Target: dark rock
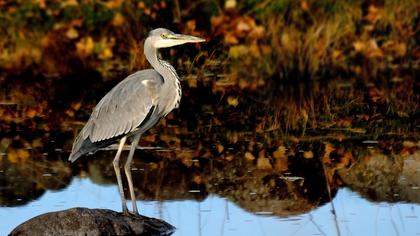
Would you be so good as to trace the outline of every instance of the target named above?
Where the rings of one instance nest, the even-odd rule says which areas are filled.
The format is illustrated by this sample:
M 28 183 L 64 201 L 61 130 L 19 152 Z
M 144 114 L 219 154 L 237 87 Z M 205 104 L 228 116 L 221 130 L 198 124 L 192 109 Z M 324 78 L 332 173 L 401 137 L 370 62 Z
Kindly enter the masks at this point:
M 67 210 L 43 214 L 35 217 L 25 222 L 14 229 L 9 235 L 60 235 L 170 235 L 174 232 L 175 227 L 161 220 L 143 216 L 131 215 L 127 216 L 123 214 L 111 210 L 103 209 L 73 208 Z

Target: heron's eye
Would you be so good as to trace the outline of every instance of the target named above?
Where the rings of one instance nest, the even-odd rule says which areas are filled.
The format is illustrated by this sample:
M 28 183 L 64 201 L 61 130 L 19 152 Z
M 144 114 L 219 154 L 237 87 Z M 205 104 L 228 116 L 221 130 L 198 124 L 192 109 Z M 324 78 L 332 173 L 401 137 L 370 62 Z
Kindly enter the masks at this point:
M 162 33 L 161 36 L 163 39 L 167 39 L 168 38 L 168 34 L 166 33 Z

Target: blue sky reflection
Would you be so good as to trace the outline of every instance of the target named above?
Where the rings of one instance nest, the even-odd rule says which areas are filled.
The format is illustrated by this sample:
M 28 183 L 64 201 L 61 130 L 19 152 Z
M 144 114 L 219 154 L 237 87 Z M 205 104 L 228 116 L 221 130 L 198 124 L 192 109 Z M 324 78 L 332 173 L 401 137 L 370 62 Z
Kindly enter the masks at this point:
M 420 235 L 419 220 L 420 205 L 405 203 L 374 203 L 368 201 L 344 187 L 336 195 L 333 202 L 337 213 L 336 218 L 332 213 L 332 207 L 330 203 L 304 214 L 283 218 L 272 216 L 252 214 L 242 209 L 232 202 L 216 195 L 211 195 L 201 202 L 189 200 L 160 202 L 156 201 L 137 201 L 141 214 L 152 217 L 161 218 L 175 226 L 177 230 L 174 235 L 180 236 L 195 235 L 262 235 L 266 236 L 274 235 L 338 235 L 338 230 L 342 236 L 359 235 Z M 115 185 L 103 186 L 94 184 L 87 178 L 74 178 L 72 182 L 66 189 L 59 191 L 48 191 L 38 199 L 20 207 L 0 207 L 0 235 L 6 235 L 19 224 L 37 215 L 48 212 L 62 210 L 74 207 L 105 208 L 120 211 L 121 205 L 117 189 Z

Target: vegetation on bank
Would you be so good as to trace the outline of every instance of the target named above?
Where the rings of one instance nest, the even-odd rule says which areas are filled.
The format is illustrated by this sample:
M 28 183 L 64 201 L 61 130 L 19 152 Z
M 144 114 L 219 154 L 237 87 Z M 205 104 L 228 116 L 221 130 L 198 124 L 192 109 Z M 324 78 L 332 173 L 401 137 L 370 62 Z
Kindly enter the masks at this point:
M 6 130 L 15 124 L 46 130 L 62 125 L 64 121 L 84 121 L 97 101 L 110 87 L 133 71 L 149 67 L 142 53 L 142 41 L 151 28 L 165 27 L 178 32 L 206 37 L 206 44 L 162 50 L 163 57 L 175 66 L 181 76 L 184 90 L 180 113 L 176 110 L 174 121 L 186 114 L 191 124 L 215 127 L 222 125 L 258 132 L 281 130 L 281 134 L 305 135 L 337 130 L 359 134 L 385 126 L 393 129 L 399 125 L 385 123 L 392 119 L 411 132 L 418 128 L 420 101 L 418 76 L 420 53 L 419 42 L 420 38 L 419 21 L 420 3 L 414 0 L 348 1 L 283 0 L 279 1 L 234 0 L 218 1 L 168 1 L 112 0 L 104 1 L 82 0 L 34 0 L 0 1 L 0 71 L 1 102 L 0 109 L 1 129 Z M 190 121 L 192 113 L 198 122 Z
M 203 49 L 207 51 L 205 60 L 219 60 L 230 63 L 225 70 L 246 80 L 258 79 L 266 81 L 273 77 L 283 79 L 309 79 L 331 76 L 353 75 L 361 77 L 389 75 L 399 77 L 403 69 L 418 69 L 420 56 L 419 37 L 420 4 L 416 0 L 352 1 L 311 1 L 307 0 L 257 1 L 253 0 L 241 1 L 230 0 L 224 1 L 167 1 L 111 0 L 105 1 L 77 0 L 56 1 L 38 0 L 24 1 L 0 1 L 0 24 L 3 37 L 0 41 L 0 67 L 9 72 L 20 73 L 28 68 L 47 75 L 57 75 L 62 76 L 76 69 L 89 69 L 98 70 L 105 79 L 113 79 L 115 70 L 120 73 L 147 66 L 141 53 L 141 41 L 152 27 L 165 27 L 184 33 L 195 34 L 206 37 L 209 43 Z M 170 54 L 175 54 L 175 48 Z M 246 72 L 243 66 L 248 66 Z

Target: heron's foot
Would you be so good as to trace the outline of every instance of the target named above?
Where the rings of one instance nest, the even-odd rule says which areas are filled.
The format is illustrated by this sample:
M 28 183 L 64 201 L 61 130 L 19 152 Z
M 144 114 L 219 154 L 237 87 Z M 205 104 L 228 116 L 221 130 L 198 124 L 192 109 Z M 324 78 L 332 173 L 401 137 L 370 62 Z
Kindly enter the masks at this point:
M 140 216 L 139 212 L 136 210 L 138 209 L 134 210 L 131 212 L 130 213 L 131 215 Z
M 140 216 L 140 215 L 137 211 L 135 212 L 130 211 L 126 210 L 128 211 L 123 211 L 123 215 L 128 216 Z
M 138 211 L 137 205 L 135 204 L 133 204 L 133 211 L 131 213 L 135 215 L 140 215 Z
M 130 215 L 130 212 L 129 212 L 127 207 L 123 205 L 122 210 L 123 215 L 128 216 Z

